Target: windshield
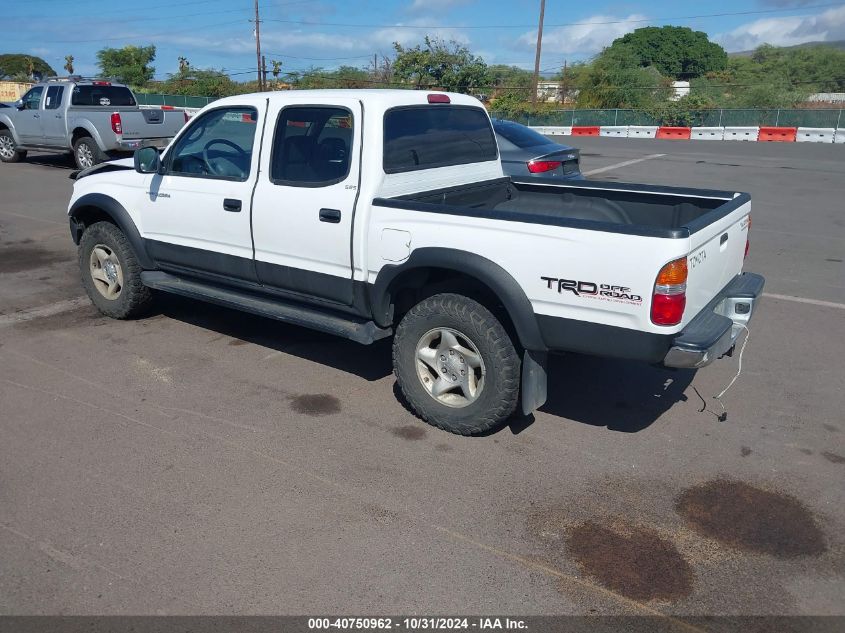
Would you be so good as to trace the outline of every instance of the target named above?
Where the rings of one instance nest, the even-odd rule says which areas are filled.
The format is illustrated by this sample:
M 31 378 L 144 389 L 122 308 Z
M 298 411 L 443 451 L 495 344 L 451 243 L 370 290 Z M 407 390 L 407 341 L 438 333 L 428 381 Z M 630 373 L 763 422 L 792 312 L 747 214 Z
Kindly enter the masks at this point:
M 513 144 L 520 148 L 526 148 L 549 144 L 550 140 L 527 127 L 512 122 L 502 121 L 493 121 L 495 132 Z
M 130 89 L 124 86 L 96 85 L 78 85 L 74 87 L 72 95 L 72 105 L 79 106 L 100 106 L 104 107 L 123 106 L 132 106 L 137 105 Z

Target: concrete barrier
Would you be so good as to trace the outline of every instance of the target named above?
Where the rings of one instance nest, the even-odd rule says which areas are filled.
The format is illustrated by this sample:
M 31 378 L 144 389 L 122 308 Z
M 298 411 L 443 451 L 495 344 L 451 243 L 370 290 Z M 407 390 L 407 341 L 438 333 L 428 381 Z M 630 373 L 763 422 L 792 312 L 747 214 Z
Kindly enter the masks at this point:
M 571 132 L 572 136 L 600 136 L 600 126 L 572 126 Z
M 691 136 L 691 128 L 687 127 L 666 126 L 662 126 L 657 129 L 656 138 L 658 139 L 689 140 Z
M 628 126 L 628 138 L 655 138 L 657 133 L 658 127 L 656 126 Z
M 691 130 L 691 139 L 696 140 L 724 140 L 725 131 L 723 127 L 693 127 Z
M 797 127 L 782 127 L 760 126 L 758 134 L 758 142 L 795 142 L 797 134 Z
M 628 135 L 628 126 L 601 126 L 600 131 L 600 136 L 605 137 L 621 137 L 626 138 Z
M 550 135 L 567 135 L 567 136 L 572 134 L 572 130 L 571 126 L 546 126 L 542 129 L 546 130 L 541 134 Z
M 724 127 L 724 140 L 751 141 L 757 141 L 759 131 L 759 127 Z
M 799 127 L 797 132 L 796 141 L 801 142 L 833 143 L 836 131 L 836 128 L 821 128 Z
M 837 128 L 834 138 L 834 143 L 845 143 L 845 128 Z

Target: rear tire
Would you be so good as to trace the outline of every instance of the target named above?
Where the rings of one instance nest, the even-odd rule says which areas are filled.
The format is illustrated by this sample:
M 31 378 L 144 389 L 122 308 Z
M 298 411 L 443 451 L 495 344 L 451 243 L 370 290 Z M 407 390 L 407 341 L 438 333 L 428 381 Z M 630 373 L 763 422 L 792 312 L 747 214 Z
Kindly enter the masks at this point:
M 27 151 L 17 149 L 17 145 L 11 132 L 3 129 L 0 133 L 0 161 L 7 163 L 16 163 L 26 158 Z
M 84 136 L 77 139 L 73 145 L 73 149 L 74 161 L 79 169 L 85 169 L 108 160 L 108 156 L 102 152 L 94 139 L 88 136 Z
M 499 428 L 516 409 L 520 389 L 521 367 L 520 355 L 502 325 L 489 310 L 474 300 L 455 294 L 438 294 L 424 300 L 412 308 L 399 323 L 393 343 L 393 365 L 399 387 L 413 411 L 426 422 L 449 432 L 462 435 L 483 434 Z
M 126 237 L 118 227 L 108 222 L 97 222 L 88 227 L 83 234 L 78 247 L 78 256 L 83 285 L 91 301 L 102 314 L 117 319 L 129 319 L 143 314 L 149 307 L 152 301 L 152 291 L 141 283 L 141 267 Z

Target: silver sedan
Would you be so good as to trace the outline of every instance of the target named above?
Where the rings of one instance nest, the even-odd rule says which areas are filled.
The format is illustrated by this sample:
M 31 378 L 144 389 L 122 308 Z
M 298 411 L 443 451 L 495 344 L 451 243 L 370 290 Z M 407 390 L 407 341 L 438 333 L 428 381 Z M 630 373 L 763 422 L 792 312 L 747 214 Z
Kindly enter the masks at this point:
M 532 177 L 569 179 L 583 179 L 580 168 L 580 150 L 557 143 L 529 128 L 515 122 L 493 119 L 493 126 L 497 137 L 503 169 L 506 175 L 522 178 Z

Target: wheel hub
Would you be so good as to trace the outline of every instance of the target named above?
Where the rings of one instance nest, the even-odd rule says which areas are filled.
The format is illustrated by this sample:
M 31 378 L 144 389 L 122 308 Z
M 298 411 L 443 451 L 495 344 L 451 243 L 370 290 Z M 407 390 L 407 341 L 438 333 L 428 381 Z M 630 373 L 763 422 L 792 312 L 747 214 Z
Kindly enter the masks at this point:
M 480 353 L 474 343 L 465 334 L 450 328 L 436 328 L 423 335 L 418 343 L 416 356 L 417 374 L 423 387 L 435 399 L 442 404 L 456 408 L 467 406 L 478 398 L 484 388 L 485 367 Z
M 103 265 L 103 270 L 105 274 L 109 281 L 113 283 L 117 280 L 117 268 L 114 262 L 110 260 L 106 260 Z

